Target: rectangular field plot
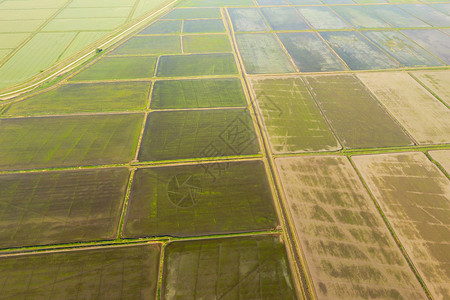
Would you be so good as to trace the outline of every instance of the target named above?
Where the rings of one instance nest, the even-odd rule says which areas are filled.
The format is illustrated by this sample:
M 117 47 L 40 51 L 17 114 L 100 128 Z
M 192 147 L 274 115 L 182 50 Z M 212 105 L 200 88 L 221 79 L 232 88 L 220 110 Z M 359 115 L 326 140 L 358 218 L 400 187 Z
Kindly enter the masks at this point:
M 450 211 L 450 183 L 448 179 L 423 153 L 417 152 L 407 153 L 360 156 L 352 157 L 373 195 L 377 200 L 405 249 L 431 293 L 433 299 L 446 299 L 450 297 L 450 288 L 448 284 L 450 280 L 450 246 L 448 242 L 450 223 L 449 215 Z
M 244 107 L 247 105 L 240 80 L 237 78 L 228 78 L 224 79 L 210 79 L 180 80 L 156 81 L 153 91 L 151 103 L 151 108 L 156 109 L 198 108 L 227 107 Z
M 234 31 L 238 32 L 259 31 L 269 31 L 270 29 L 260 12 L 258 8 L 229 8 L 228 12 L 230 16 L 234 30 Z
M 0 20 L 0 33 L 13 33 L 28 32 L 32 32 L 38 29 L 45 21 L 46 20 Z
M 88 8 L 82 7 L 84 8 L 66 8 L 61 11 L 55 18 L 59 19 L 63 19 L 78 18 L 78 19 L 85 18 L 127 18 L 131 11 L 131 7 L 111 7 L 107 8 L 99 7 L 94 7 Z
M 450 71 L 420 71 L 412 72 L 412 75 L 415 77 L 427 87 L 431 90 L 443 101 L 450 105 Z
M 156 65 L 156 56 L 140 56 L 130 57 L 127 56 L 123 57 L 104 57 L 92 65 L 89 66 L 71 79 L 72 80 L 102 80 L 125 79 L 150 78 L 153 77 Z
M 266 177 L 264 165 L 260 160 L 251 162 L 234 162 L 199 164 L 175 167 L 162 167 L 139 169 L 135 175 L 124 225 L 123 238 L 136 238 L 150 236 L 175 236 L 180 237 L 266 230 L 274 229 L 278 224 L 269 184 Z
M 265 8 L 261 8 L 261 10 L 273 30 L 306 30 L 311 29 L 306 23 L 299 15 L 295 9 L 291 7 L 267 7 Z
M 206 20 L 188 20 L 184 21 L 183 29 L 183 33 L 206 33 L 225 32 L 225 28 L 222 19 L 208 19 Z
M 310 156 L 303 157 L 275 159 L 280 176 L 290 215 L 295 227 L 296 235 L 304 253 L 318 299 L 367 299 L 373 295 L 380 299 L 428 299 L 384 223 L 372 200 L 348 159 L 342 156 Z
M 436 150 L 434 151 L 430 151 L 428 152 L 432 158 L 438 162 L 445 170 L 449 175 L 450 173 L 450 150 Z
M 336 132 L 342 143 L 349 148 L 381 147 L 410 145 L 411 141 L 408 137 L 389 115 L 384 110 L 365 87 L 354 76 L 348 75 L 343 75 L 339 76 L 309 76 L 305 78 L 310 87 L 312 92 L 325 115 Z
M 394 5 L 367 5 L 365 7 L 385 20 L 394 26 L 398 28 L 413 27 L 430 27 L 430 25 L 417 18 Z
M 217 18 L 221 18 L 220 8 L 176 8 L 161 18 L 162 19 L 200 19 Z
M 256 0 L 258 4 L 258 5 L 263 6 L 278 5 L 280 6 L 285 5 L 289 5 L 289 2 L 286 0 Z
M 327 45 L 316 33 L 310 32 L 297 32 L 293 33 L 278 33 L 279 38 L 301 72 L 341 71 L 347 69 L 344 64 L 333 52 Z
M 21 44 L 31 33 L 3 33 L 5 34 L 0 34 L 0 49 L 5 49 L 9 48 L 11 49 L 15 48 Z
M 182 6 L 187 7 L 211 7 L 242 6 L 254 6 L 254 2 L 251 0 L 185 0 L 182 5 Z
M 443 13 L 425 4 L 401 4 L 397 6 L 410 13 L 431 25 L 437 27 L 446 27 L 450 26 L 450 16 Z
M 182 25 L 182 20 L 158 20 L 148 27 L 141 31 L 138 35 L 151 34 L 177 34 L 181 33 Z
M 116 239 L 125 193 L 128 182 L 129 171 L 123 167 L 114 169 L 98 169 L 77 171 L 44 172 L 36 173 L 14 174 L 4 174 L 0 176 L 0 248 L 67 243 L 96 240 Z
M 425 89 L 407 73 L 394 72 L 386 73 L 359 74 L 358 76 L 362 81 L 377 97 L 394 117 L 399 121 L 418 143 L 422 144 L 445 143 L 450 143 L 450 110 Z
M 213 35 L 200 34 L 202 35 L 186 35 L 182 37 L 183 49 L 185 53 L 217 53 L 232 52 L 230 41 L 227 35 L 211 34 Z
M 161 295 L 163 299 L 291 299 L 297 299 L 296 293 L 284 244 L 280 242 L 280 236 L 263 236 L 202 240 L 198 241 L 176 242 L 168 245 L 165 254 Z
M 362 33 L 364 35 L 394 58 L 404 66 L 408 67 L 431 66 L 444 66 L 445 64 L 427 51 L 416 44 L 399 32 L 397 31 L 366 31 Z
M 319 0 L 289 0 L 289 2 L 293 5 L 312 5 L 317 4 L 322 5 L 323 3 Z
M 149 93 L 151 82 L 124 82 L 121 83 L 66 84 L 50 91 L 41 93 L 11 105 L 3 112 L 3 115 L 10 116 L 24 116 L 62 114 L 100 112 L 125 111 L 131 111 L 144 110 L 148 102 Z
M 118 115 L 95 115 L 77 116 L 34 118 L 0 119 L 0 170 L 7 170 L 73 166 L 103 164 L 126 163 L 133 159 L 143 119 L 143 114 L 120 114 Z
M 418 44 L 448 64 L 450 64 L 450 53 L 448 50 L 450 46 L 450 35 L 444 33 L 438 30 L 416 29 L 418 30 L 402 30 L 401 32 Z
M 391 26 L 362 6 L 336 6 L 332 8 L 341 16 L 348 22 L 356 28 L 382 28 L 391 27 Z
M 398 68 L 401 66 L 389 57 L 363 37 L 362 35 L 356 32 L 321 32 L 321 34 L 330 45 L 352 70 L 362 70 L 381 69 Z
M 274 35 L 269 33 L 260 33 L 258 34 L 237 34 L 236 37 L 238 47 L 247 73 L 251 74 L 274 73 L 289 73 L 296 72 L 288 56 L 284 51 Z
M 248 110 L 244 109 L 224 109 L 222 110 L 200 110 L 161 112 L 152 112 L 148 118 L 139 154 L 139 161 L 146 161 L 175 160 L 181 159 L 210 157 L 215 157 L 259 154 L 259 148 L 258 142 Z
M 322 7 L 301 7 L 297 9 L 302 16 L 308 21 L 310 25 L 316 29 L 348 29 L 353 28 L 339 17 L 332 11 L 327 7 L 320 6 Z
M 75 295 L 82 299 L 101 298 L 112 299 L 155 299 L 156 295 L 159 270 L 160 245 L 148 245 L 109 247 L 104 247 L 100 249 L 86 249 L 71 251 L 31 254 L 0 258 L 0 284 L 2 288 L 2 296 L 8 299 L 72 299 Z
M 138 55 L 161 54 L 176 54 L 181 53 L 181 45 L 179 36 L 136 36 L 127 41 L 108 54 L 113 55 Z
M 256 79 L 251 82 L 257 99 L 259 109 L 269 136 L 271 146 L 273 153 L 290 153 L 310 151 L 315 151 L 336 150 L 341 148 L 333 135 L 302 80 L 298 78 L 276 79 Z
M 95 31 L 104 30 L 112 30 L 118 27 L 124 23 L 128 19 L 124 18 L 104 18 L 80 19 L 54 19 L 47 24 L 41 31 L 63 31 L 61 32 L 70 31 L 78 31 L 97 30 Z
M 216 75 L 232 75 L 238 73 L 234 57 L 232 54 L 194 54 L 196 55 L 168 56 L 162 56 L 160 59 L 157 74 L 158 77 L 174 77 L 193 76 Z

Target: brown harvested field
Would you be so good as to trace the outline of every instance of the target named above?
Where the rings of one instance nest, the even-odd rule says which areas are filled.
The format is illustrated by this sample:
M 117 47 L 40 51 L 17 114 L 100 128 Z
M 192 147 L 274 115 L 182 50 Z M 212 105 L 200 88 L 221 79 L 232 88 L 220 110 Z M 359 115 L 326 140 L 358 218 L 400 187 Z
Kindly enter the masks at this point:
M 366 299 L 370 298 L 387 299 L 427 299 L 425 294 L 388 230 L 368 193 L 348 159 L 343 156 L 305 156 L 276 159 L 276 163 L 293 223 L 309 269 L 318 299 Z
M 422 71 L 412 72 L 412 75 L 419 79 L 422 83 L 435 93 L 440 99 L 444 101 L 450 106 L 450 70 L 446 70 L 444 71 Z
M 387 72 L 385 73 L 366 73 L 357 75 L 363 82 L 377 97 L 386 107 L 389 112 L 400 122 L 419 144 L 450 143 L 450 110 L 408 74 L 400 72 Z
M 450 299 L 450 243 L 449 239 L 450 231 L 450 182 L 442 172 L 421 152 L 356 156 L 352 158 L 374 196 L 377 200 L 405 249 L 431 293 L 434 299 Z
M 450 174 L 450 150 L 436 150 L 434 151 L 430 151 L 428 152 L 430 156 L 440 164 L 446 171 L 446 172 Z

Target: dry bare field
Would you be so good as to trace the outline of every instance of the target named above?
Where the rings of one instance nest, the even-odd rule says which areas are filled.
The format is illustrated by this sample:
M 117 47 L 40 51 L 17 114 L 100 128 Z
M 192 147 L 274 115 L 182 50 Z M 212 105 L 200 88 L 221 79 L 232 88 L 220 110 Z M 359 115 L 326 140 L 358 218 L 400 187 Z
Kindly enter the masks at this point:
M 447 173 L 450 173 L 450 150 L 437 150 L 433 151 L 429 151 L 429 155 L 435 160 L 445 169 Z
M 427 144 L 450 143 L 450 110 L 408 74 L 403 72 L 387 72 L 385 73 L 366 73 L 357 75 L 362 81 L 386 107 L 387 109 L 406 129 L 419 144 Z
M 425 294 L 389 232 L 374 204 L 348 159 L 343 156 L 305 156 L 276 159 L 276 163 L 297 236 L 303 250 L 318 299 L 366 299 L 370 298 L 387 299 L 426 299 Z
M 449 240 L 450 228 L 450 180 L 421 152 L 403 153 L 356 156 L 352 158 L 374 196 L 379 203 L 386 216 L 431 293 L 434 299 L 450 299 L 450 244 Z

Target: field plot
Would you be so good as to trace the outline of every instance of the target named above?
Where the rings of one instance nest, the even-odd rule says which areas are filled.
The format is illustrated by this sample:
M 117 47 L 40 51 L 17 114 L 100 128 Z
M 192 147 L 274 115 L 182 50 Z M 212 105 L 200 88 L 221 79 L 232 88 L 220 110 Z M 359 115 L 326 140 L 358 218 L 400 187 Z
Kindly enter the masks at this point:
M 213 18 L 214 19 L 221 18 L 220 8 L 176 8 L 161 18 L 162 19 L 209 19 Z
M 289 5 L 289 2 L 286 0 L 256 0 L 256 1 L 260 6 L 273 5 Z
M 148 102 L 150 86 L 151 82 L 124 82 L 120 83 L 67 84 L 63 85 L 53 90 L 36 95 L 11 105 L 3 112 L 3 115 L 10 116 L 25 116 L 78 113 L 101 112 L 124 111 L 131 111 L 144 110 Z
M 308 21 L 310 25 L 316 29 L 348 29 L 353 28 L 339 17 L 332 11 L 327 7 L 320 6 L 322 7 L 301 7 L 297 9 L 302 16 Z
M 0 170 L 29 169 L 35 168 L 90 165 L 95 164 L 108 164 L 129 162 L 133 158 L 135 151 L 143 117 L 143 114 L 122 114 L 118 115 L 97 115 L 77 116 L 34 118 L 0 119 Z
M 108 54 L 111 55 L 138 55 L 161 54 L 176 54 L 181 53 L 181 45 L 179 36 L 137 36 L 132 38 Z
M 434 151 L 430 151 L 428 152 L 432 158 L 438 162 L 445 170 L 449 175 L 450 173 L 450 150 L 436 150 Z
M 62 33 L 39 33 L 36 35 L 11 58 L 0 67 L 0 89 L 29 78 L 32 76 L 36 75 L 41 71 L 57 61 L 58 57 L 64 50 L 70 42 L 75 36 L 76 33 L 72 32 Z M 48 47 L 49 43 L 51 43 L 53 47 Z M 39 60 L 35 58 L 39 56 Z
M 30 34 L 31 33 L 3 33 L 5 34 L 0 34 L 0 48 L 8 48 L 12 50 L 15 48 L 27 38 Z
M 50 32 L 57 31 L 65 32 L 70 31 L 87 31 L 91 30 L 100 31 L 110 31 L 118 27 L 123 24 L 126 20 L 126 18 L 95 18 L 91 19 L 83 19 L 82 23 L 79 19 L 54 19 L 41 30 L 45 32 L 52 31 Z
M 229 8 L 228 11 L 233 25 L 234 31 L 238 32 L 259 31 L 269 31 L 270 29 L 260 12 L 258 8 Z
M 79 80 L 103 80 L 126 79 L 149 78 L 153 77 L 155 70 L 157 57 L 153 56 L 139 56 L 133 57 L 125 56 L 123 57 L 104 57 L 75 76 L 70 79 L 74 81 Z
M 86 249 L 78 251 L 72 251 L 32 254 L 0 258 L 0 284 L 2 288 L 2 296 L 10 299 L 17 298 L 70 299 L 76 296 L 82 299 L 155 299 L 156 295 L 159 269 L 160 245 L 147 245 L 116 247 L 109 247 L 101 249 Z
M 56 19 L 65 19 L 88 18 L 127 18 L 130 12 L 130 7 L 113 7 L 108 9 L 102 8 L 91 8 L 93 7 L 87 8 L 84 7 L 80 8 L 66 8 L 61 11 L 56 17 Z
M 249 112 L 245 109 L 225 109 L 221 110 L 191 110 L 189 111 L 153 112 L 149 115 L 145 130 L 143 139 L 139 154 L 139 161 L 152 161 L 186 159 L 191 158 L 214 157 L 244 155 L 251 155 L 259 153 L 259 147 L 258 143 Z
M 288 57 L 273 34 L 267 33 L 259 33 L 257 34 L 236 34 L 236 39 L 240 54 L 242 57 L 246 72 L 250 74 L 273 73 L 291 73 L 296 71 Z
M 309 76 L 305 78 L 310 87 L 313 94 L 319 105 L 345 147 L 352 148 L 381 147 L 410 145 L 411 141 L 408 137 L 402 130 L 390 117 L 377 102 L 367 89 L 354 76 L 348 75 L 332 76 Z
M 400 65 L 382 52 L 357 32 L 322 32 L 320 33 L 330 45 L 352 70 L 381 69 L 398 68 Z
M 407 67 L 428 66 L 444 66 L 444 63 L 416 44 L 399 32 L 397 31 L 365 31 L 363 34 L 403 65 Z
M 44 20 L 0 20 L 0 33 L 11 33 L 32 32 L 34 31 L 40 26 L 44 23 Z
M 448 64 L 450 64 L 450 53 L 448 50 L 450 43 L 450 36 L 438 30 L 416 29 L 418 30 L 402 30 L 401 32 L 403 33 L 415 42 L 441 59 Z
M 354 4 L 355 2 L 351 0 L 323 0 L 321 1 L 325 4 L 332 4 L 330 5 L 339 4 Z
M 86 32 L 80 32 L 76 34 L 76 35 L 70 43 L 63 51 L 58 57 L 58 61 L 61 61 L 78 52 L 83 50 L 86 46 L 100 39 L 105 36 L 105 31 L 88 31 Z
M 151 236 L 176 236 L 180 237 L 254 231 L 275 229 L 278 223 L 270 189 L 265 173 L 264 164 L 260 161 L 246 162 L 215 163 L 173 167 L 163 167 L 140 169 L 136 173 L 127 210 L 124 227 L 123 237 L 127 238 Z
M 411 74 L 420 80 L 419 81 L 432 90 L 439 98 L 447 103 L 447 105 L 450 105 L 450 71 L 416 71 Z
M 186 7 L 218 7 L 237 6 L 254 6 L 254 2 L 251 0 L 185 0 L 181 5 L 181 6 Z
M 244 107 L 247 105 L 240 80 L 237 78 L 225 78 L 227 79 L 180 80 L 156 81 L 152 95 L 151 106 L 152 109 L 165 109 L 188 108 L 201 108 L 224 107 Z
M 266 18 L 273 30 L 306 30 L 311 29 L 306 23 L 299 15 L 295 9 L 291 7 L 267 7 L 265 8 L 261 8 L 262 13 Z
M 323 3 L 319 0 L 289 0 L 289 2 L 293 5 L 309 5 L 318 4 L 322 5 Z
M 48 8 L 46 9 L 4 9 L 4 5 L 0 3 L 0 19 L 3 20 L 15 20 L 15 21 L 23 19 L 26 20 L 43 20 L 48 19 L 52 15 L 57 12 L 57 8 L 51 9 Z M 22 1 L 12 1 L 17 3 L 26 4 Z M 11 1 L 7 1 L 10 3 Z M 30 3 L 26 3 L 27 5 Z
M 391 26 L 371 12 L 362 6 L 336 6 L 332 8 L 336 12 L 341 16 L 348 22 L 356 28 L 382 28 L 391 27 Z
M 450 110 L 425 89 L 407 73 L 390 72 L 388 73 L 358 74 L 358 76 L 363 82 L 377 97 L 386 107 L 389 112 L 401 123 L 417 142 L 421 144 L 444 143 L 450 143 Z
M 278 33 L 279 38 L 301 72 L 341 71 L 347 69 L 344 64 L 323 41 L 316 33 L 310 32 L 296 32 L 294 33 Z
M 168 56 L 161 56 L 157 72 L 157 77 L 173 77 L 194 76 L 217 75 L 232 75 L 238 73 L 234 57 L 232 54 L 194 54 L 196 55 Z
M 291 217 L 295 226 L 296 235 L 303 249 L 318 299 L 367 299 L 371 298 L 388 299 L 427 299 L 418 281 L 391 236 L 370 197 L 348 159 L 342 156 L 310 156 L 303 157 L 275 159 L 280 174 L 283 188 L 286 196 Z
M 450 297 L 450 289 L 448 285 L 450 278 L 450 252 L 448 240 L 450 224 L 449 214 L 450 210 L 450 182 L 445 176 L 422 152 L 360 156 L 356 156 L 352 158 L 382 209 L 393 227 L 409 256 L 424 280 L 434 299 L 446 299 Z
M 184 33 L 214 33 L 218 32 L 220 33 L 225 32 L 225 28 L 222 19 L 208 19 L 206 20 L 188 20 L 184 21 L 183 30 Z
M 161 296 L 166 299 L 298 299 L 295 290 L 284 245 L 280 241 L 278 236 L 260 236 L 256 237 L 218 239 L 170 243 L 166 248 Z
M 432 27 L 430 25 L 417 18 L 394 5 L 367 5 L 365 7 L 394 26 L 398 28 L 413 27 Z
M 397 6 L 416 16 L 431 25 L 437 27 L 448 27 L 450 24 L 450 16 L 447 15 L 425 4 L 401 4 Z
M 139 35 L 150 34 L 177 34 L 181 33 L 182 25 L 182 20 L 158 20 L 151 25 L 140 32 L 139 31 Z
M 333 135 L 330 129 L 313 100 L 301 78 L 297 78 L 273 79 L 256 79 L 252 80 L 252 85 L 258 102 L 258 106 L 264 121 L 265 126 L 269 136 L 272 150 L 275 154 L 282 153 L 290 153 L 312 151 L 337 150 L 340 146 Z
M 436 3 L 429 5 L 436 9 L 448 15 L 450 15 L 450 3 Z M 444 1 L 442 2 L 446 2 L 448 1 Z
M 227 35 L 221 35 L 215 34 L 209 35 L 203 34 L 201 35 L 186 35 L 182 37 L 183 49 L 185 53 L 224 53 L 232 51 L 231 45 L 229 39 Z
M 66 243 L 95 240 L 116 239 L 125 191 L 128 181 L 129 171 L 123 167 L 115 169 L 99 169 L 93 170 L 16 174 L 4 174 L 0 176 L 0 248 Z

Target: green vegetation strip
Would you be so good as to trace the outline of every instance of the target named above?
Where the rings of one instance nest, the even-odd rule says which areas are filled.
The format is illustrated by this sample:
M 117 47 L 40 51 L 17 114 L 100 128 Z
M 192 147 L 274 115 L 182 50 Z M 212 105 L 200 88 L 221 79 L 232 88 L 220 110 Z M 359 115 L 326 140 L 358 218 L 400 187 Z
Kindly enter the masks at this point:
M 18 298 L 30 298 L 67 299 L 77 295 L 83 299 L 107 297 L 109 299 L 155 299 L 156 295 L 159 269 L 160 245 L 156 244 L 115 247 L 106 247 L 76 251 L 23 255 L 0 258 L 0 283 L 2 287 L 2 296 L 9 299 Z
M 25 116 L 78 113 L 82 113 L 126 111 L 141 111 L 145 109 L 148 102 L 149 92 L 151 86 L 151 82 L 120 82 L 116 83 L 88 83 L 66 84 L 49 91 L 43 92 L 35 96 L 32 96 L 21 101 L 8 106 L 3 113 L 3 115 L 10 116 Z
M 228 78 L 224 79 L 206 79 L 184 80 L 175 80 L 159 81 L 155 82 L 152 96 L 151 105 L 151 109 L 165 109 L 188 108 L 202 108 L 225 107 L 242 107 L 246 106 L 246 102 L 241 83 L 238 78 Z
M 123 163 L 128 162 L 133 159 L 144 114 L 118 114 L 116 115 L 94 115 L 35 118 L 0 119 L 0 170 L 10 170 L 88 165 Z

